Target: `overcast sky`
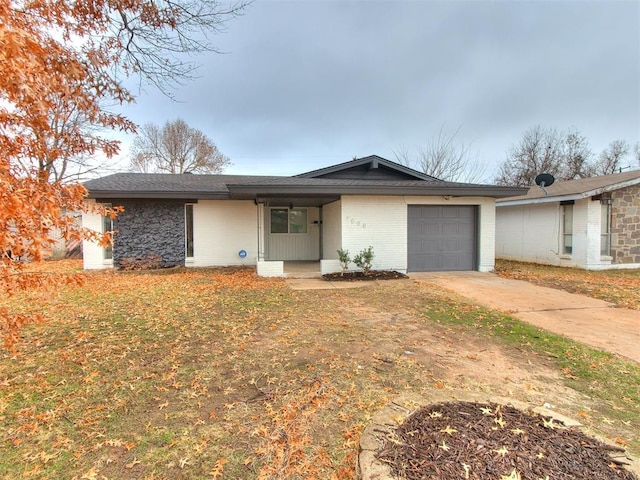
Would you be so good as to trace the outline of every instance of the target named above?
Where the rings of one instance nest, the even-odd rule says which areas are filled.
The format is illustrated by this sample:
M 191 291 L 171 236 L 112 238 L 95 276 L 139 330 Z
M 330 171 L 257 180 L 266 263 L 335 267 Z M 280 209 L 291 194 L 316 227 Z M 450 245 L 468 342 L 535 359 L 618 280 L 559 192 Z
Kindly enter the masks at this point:
M 563 130 L 572 126 L 587 137 L 595 154 L 615 139 L 623 139 L 632 144 L 640 140 L 640 1 L 285 1 L 255 0 L 242 17 L 230 21 L 226 32 L 211 39 L 225 55 L 209 54 L 198 57 L 199 78 L 176 90 L 177 103 L 148 87 L 125 112 L 135 123 L 161 123 L 179 118 L 208 135 L 234 164 L 226 173 L 291 175 L 372 154 L 394 160 L 394 151 L 405 148 L 411 151 L 430 142 L 442 127 L 449 134 L 461 127 L 458 137 L 486 167 L 486 180 L 492 180 L 509 147 L 520 139 L 524 131 L 538 124 Z

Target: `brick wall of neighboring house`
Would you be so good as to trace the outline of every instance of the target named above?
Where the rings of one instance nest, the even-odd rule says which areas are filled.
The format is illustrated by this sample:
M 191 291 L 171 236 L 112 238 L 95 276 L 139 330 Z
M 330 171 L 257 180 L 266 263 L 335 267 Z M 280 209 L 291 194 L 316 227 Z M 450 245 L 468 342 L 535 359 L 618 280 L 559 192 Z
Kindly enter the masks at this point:
M 611 213 L 611 235 L 613 262 L 618 264 L 635 263 L 640 263 L 640 185 L 636 185 L 612 192 L 612 197 L 613 201 Z
M 116 267 L 131 266 L 131 262 L 151 262 L 155 264 L 146 266 L 161 267 L 184 266 L 185 262 L 185 216 L 184 201 L 164 200 L 113 200 L 112 205 L 122 205 L 125 209 L 114 221 L 114 228 L 117 232 L 114 238 L 113 255 L 113 262 Z

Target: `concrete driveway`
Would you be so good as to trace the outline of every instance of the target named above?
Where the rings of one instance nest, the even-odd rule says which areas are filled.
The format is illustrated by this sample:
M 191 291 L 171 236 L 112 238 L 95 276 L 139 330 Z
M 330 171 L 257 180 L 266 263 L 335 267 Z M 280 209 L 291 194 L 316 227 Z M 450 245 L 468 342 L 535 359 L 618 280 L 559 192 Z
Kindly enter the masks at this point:
M 409 277 L 418 282 L 430 283 L 454 292 L 484 306 L 505 312 L 521 320 L 555 333 L 569 337 L 584 344 L 623 356 L 640 363 L 640 311 L 618 308 L 607 302 L 550 288 L 533 285 L 525 281 L 502 278 L 493 273 L 465 272 L 454 272 L 438 273 L 426 272 L 424 273 L 411 273 Z

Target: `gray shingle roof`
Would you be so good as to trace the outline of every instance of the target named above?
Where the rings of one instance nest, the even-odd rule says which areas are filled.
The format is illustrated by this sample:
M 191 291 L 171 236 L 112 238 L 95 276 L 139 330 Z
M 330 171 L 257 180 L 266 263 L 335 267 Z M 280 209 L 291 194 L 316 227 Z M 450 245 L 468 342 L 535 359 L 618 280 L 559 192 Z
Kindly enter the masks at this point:
M 480 196 L 500 198 L 520 194 L 525 191 L 521 188 L 446 182 L 387 160 L 375 155 L 362 158 L 291 177 L 279 176 L 223 175 L 118 173 L 86 182 L 90 198 L 103 199 L 147 198 L 186 199 L 251 199 L 256 200 L 278 198 L 298 198 L 335 199 L 344 194 L 367 195 L 429 195 Z
M 618 189 L 630 184 L 640 183 L 640 170 L 634 170 L 615 174 L 565 181 L 556 181 L 553 185 L 545 187 L 546 192 L 537 186 L 531 186 L 527 194 L 523 195 L 505 198 L 498 200 L 499 203 L 512 202 L 526 203 L 538 200 L 557 201 L 561 197 L 578 196 L 590 196 L 604 192 Z
M 517 188 L 449 182 L 438 180 L 366 180 L 264 176 L 218 175 L 162 174 L 118 173 L 86 182 L 85 186 L 89 191 L 89 197 L 101 199 L 145 198 L 202 199 L 227 198 L 254 198 L 258 196 L 281 195 L 365 194 L 398 195 L 439 195 L 504 197 L 523 191 Z
M 266 181 L 275 177 L 259 176 L 231 175 L 162 174 L 126 173 L 118 173 L 91 180 L 83 183 L 89 192 L 89 198 L 185 198 L 189 199 L 224 198 L 229 198 L 228 183 L 239 183 L 245 181 Z

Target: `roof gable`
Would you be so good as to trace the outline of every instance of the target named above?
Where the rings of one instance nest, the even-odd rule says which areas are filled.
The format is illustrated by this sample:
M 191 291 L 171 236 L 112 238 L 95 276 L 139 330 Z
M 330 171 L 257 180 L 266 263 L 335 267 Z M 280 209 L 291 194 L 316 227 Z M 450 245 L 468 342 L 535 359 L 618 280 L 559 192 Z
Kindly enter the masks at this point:
M 640 184 L 640 170 L 635 170 L 626 172 L 567 181 L 557 181 L 554 184 L 543 189 L 537 186 L 531 186 L 527 194 L 519 196 L 504 198 L 497 201 L 502 205 L 514 205 L 532 203 L 539 203 L 556 202 L 566 200 L 574 200 L 593 196 L 627 187 L 628 186 Z
M 296 175 L 295 177 L 306 178 L 319 178 L 334 179 L 357 180 L 416 180 L 439 181 L 439 179 L 425 174 L 413 169 L 385 159 L 376 155 L 372 155 L 366 157 L 355 159 L 351 161 Z

